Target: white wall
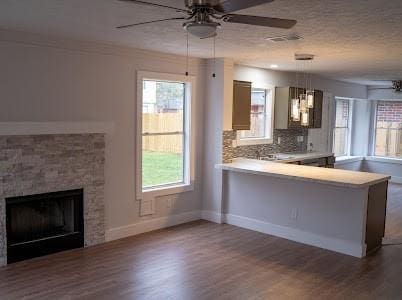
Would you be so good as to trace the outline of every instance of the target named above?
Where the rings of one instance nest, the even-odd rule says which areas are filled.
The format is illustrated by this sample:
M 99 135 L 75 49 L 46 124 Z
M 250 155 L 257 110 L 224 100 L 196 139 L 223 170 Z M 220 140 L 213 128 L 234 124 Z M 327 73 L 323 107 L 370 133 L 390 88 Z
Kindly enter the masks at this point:
M 351 155 L 356 156 L 365 156 L 369 155 L 369 147 L 370 139 L 371 105 L 371 100 L 359 100 L 357 99 L 353 101 L 353 107 L 351 145 Z
M 341 169 L 353 171 L 363 171 L 363 164 L 364 158 L 362 157 L 360 158 L 352 161 L 348 161 L 340 162 L 335 163 L 335 168 L 337 169 Z
M 135 224 L 145 219 L 139 217 L 139 202 L 135 200 L 135 133 L 136 71 L 141 70 L 146 71 L 184 74 L 185 70 L 185 58 L 181 57 L 151 52 L 91 43 L 52 39 L 37 35 L 0 31 L 0 122 L 21 122 L 25 121 L 44 122 L 110 122 L 115 124 L 114 134 L 107 136 L 106 165 L 106 185 L 105 189 L 106 209 L 106 230 Z M 168 208 L 165 200 L 159 199 L 156 203 L 156 214 L 150 218 L 157 218 L 199 210 L 201 206 L 201 190 L 203 130 L 203 115 L 205 80 L 205 67 L 203 61 L 192 58 L 190 73 L 197 77 L 197 93 L 194 106 L 196 118 L 193 122 L 197 127 L 194 139 L 196 146 L 196 175 L 195 190 L 179 196 L 173 208 Z
M 386 90 L 380 89 L 372 89 L 376 87 L 372 86 L 369 86 L 368 89 L 368 99 L 375 100 L 402 100 L 402 93 L 397 93 L 395 92 L 391 89 Z
M 390 181 L 397 183 L 402 183 L 402 161 L 398 161 L 392 160 L 385 158 L 377 158 L 367 157 L 363 162 L 362 167 L 362 171 L 369 172 L 378 173 L 392 176 Z
M 233 94 L 233 62 L 228 59 L 218 59 L 215 64 L 211 59 L 208 62 L 205 97 L 204 118 L 205 129 L 204 132 L 204 146 L 203 150 L 204 154 L 202 200 L 203 198 L 203 218 L 213 221 L 220 222 L 220 218 L 216 215 L 221 212 L 222 186 L 222 171 L 215 168 L 215 165 L 222 162 L 222 158 L 223 130 L 231 129 L 231 121 L 232 115 L 231 105 Z M 216 77 L 211 76 L 215 71 Z
M 296 86 L 296 75 L 292 72 L 287 72 L 244 66 L 240 65 L 236 65 L 234 71 L 234 79 L 238 80 L 267 83 L 278 87 L 291 86 Z M 333 96 L 349 98 L 367 99 L 367 86 L 356 84 L 333 80 L 317 76 L 312 76 L 312 84 L 314 88 L 332 94 Z

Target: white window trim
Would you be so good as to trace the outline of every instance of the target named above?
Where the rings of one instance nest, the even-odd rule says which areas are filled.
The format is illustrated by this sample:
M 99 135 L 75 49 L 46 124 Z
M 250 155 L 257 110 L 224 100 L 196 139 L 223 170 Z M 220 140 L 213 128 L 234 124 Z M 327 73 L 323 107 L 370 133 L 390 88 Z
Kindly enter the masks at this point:
M 377 114 L 378 100 L 377 102 L 376 100 L 371 102 L 370 124 L 369 133 L 369 143 L 368 156 L 371 156 L 376 157 L 375 153 L 376 139 L 376 132 L 377 118 Z
M 275 86 L 262 83 L 252 83 L 252 88 L 258 89 L 271 90 L 271 97 L 272 97 L 270 114 L 267 112 L 270 111 L 266 108 L 265 112 L 266 116 L 266 118 L 270 119 L 271 127 L 270 134 L 270 138 L 265 137 L 259 138 L 252 138 L 242 139 L 240 138 L 241 136 L 239 131 L 237 131 L 236 140 L 236 146 L 260 145 L 263 144 L 273 144 L 274 123 L 275 95 Z M 267 123 L 264 125 L 267 127 Z
M 136 143 L 135 148 L 136 153 L 135 176 L 136 200 L 142 200 L 145 194 L 152 197 L 158 197 L 186 192 L 194 190 L 195 170 L 195 143 L 192 142 L 195 135 L 195 127 L 192 122 L 195 118 L 195 111 L 193 108 L 196 96 L 196 80 L 195 76 L 189 76 L 174 74 L 139 71 L 137 73 L 137 90 L 136 113 L 137 118 L 136 122 L 135 139 Z M 184 183 L 160 186 L 152 188 L 143 191 L 142 184 L 142 122 L 143 80 L 152 80 L 178 82 L 186 83 L 186 92 L 185 111 L 187 111 L 187 117 L 185 117 L 185 127 L 184 134 L 188 133 L 184 140 L 185 146 L 184 165 L 189 167 L 184 169 Z
M 377 135 L 376 134 L 377 125 L 378 103 L 381 101 L 393 102 L 392 101 L 398 102 L 402 102 L 402 100 L 397 99 L 399 100 L 372 100 L 371 113 L 371 122 L 369 146 L 369 154 L 366 158 L 366 160 L 381 162 L 385 163 L 398 164 L 402 164 L 402 158 L 393 157 L 376 155 L 375 152 Z
M 347 144 L 346 153 L 340 156 L 337 156 L 336 159 L 346 157 L 346 158 L 351 156 L 352 148 L 352 141 L 353 123 L 354 103 L 354 99 L 350 98 L 340 97 L 335 97 L 333 112 L 333 123 L 331 136 L 332 140 L 331 146 L 332 152 L 334 149 L 334 131 L 336 123 L 336 101 L 339 100 L 347 100 L 349 101 L 349 105 L 348 126 L 348 132 L 346 140 Z

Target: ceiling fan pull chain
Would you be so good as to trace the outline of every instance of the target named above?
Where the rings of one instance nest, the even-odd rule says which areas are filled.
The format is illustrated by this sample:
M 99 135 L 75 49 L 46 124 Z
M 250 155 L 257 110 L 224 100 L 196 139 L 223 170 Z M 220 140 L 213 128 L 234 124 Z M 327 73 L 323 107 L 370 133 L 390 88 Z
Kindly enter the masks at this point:
M 185 75 L 188 76 L 189 74 L 189 34 L 187 31 L 186 36 L 186 71 Z
M 216 76 L 216 36 L 214 36 L 213 39 L 213 72 L 212 77 L 215 78 Z

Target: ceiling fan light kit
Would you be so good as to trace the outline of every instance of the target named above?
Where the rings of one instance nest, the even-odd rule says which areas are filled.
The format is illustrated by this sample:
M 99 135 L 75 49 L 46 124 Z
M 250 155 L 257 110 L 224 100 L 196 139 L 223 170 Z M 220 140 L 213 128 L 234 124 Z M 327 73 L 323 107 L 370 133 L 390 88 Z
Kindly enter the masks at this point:
M 220 26 L 220 24 L 215 22 L 206 22 L 203 21 L 199 22 L 188 22 L 183 25 L 184 29 L 188 31 L 191 35 L 195 36 L 201 39 L 204 39 L 216 36 L 217 35 L 216 31 Z

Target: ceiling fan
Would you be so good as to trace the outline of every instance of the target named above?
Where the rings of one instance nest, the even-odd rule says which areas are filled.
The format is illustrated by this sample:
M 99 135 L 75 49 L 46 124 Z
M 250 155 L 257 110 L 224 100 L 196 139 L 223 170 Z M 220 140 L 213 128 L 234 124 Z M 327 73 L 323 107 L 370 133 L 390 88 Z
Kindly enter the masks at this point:
M 392 83 L 392 85 L 388 87 L 387 86 L 375 87 L 371 87 L 368 89 L 373 90 L 392 90 L 397 93 L 401 93 L 402 91 L 402 80 L 393 80 Z
M 220 2 L 216 0 L 185 0 L 185 9 L 168 6 L 140 0 L 119 0 L 121 1 L 174 10 L 185 15 L 176 17 L 137 23 L 120 26 L 116 27 L 119 29 L 127 28 L 146 24 L 176 20 L 184 20 L 183 28 L 189 33 L 201 39 L 215 37 L 217 34 L 216 30 L 220 27 L 220 21 L 224 22 L 244 24 L 267 27 L 289 29 L 296 25 L 297 21 L 295 20 L 283 19 L 267 17 L 233 14 L 232 12 L 272 2 L 275 0 L 225 0 Z

